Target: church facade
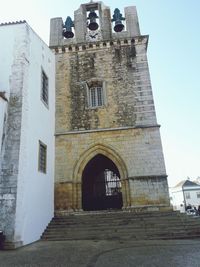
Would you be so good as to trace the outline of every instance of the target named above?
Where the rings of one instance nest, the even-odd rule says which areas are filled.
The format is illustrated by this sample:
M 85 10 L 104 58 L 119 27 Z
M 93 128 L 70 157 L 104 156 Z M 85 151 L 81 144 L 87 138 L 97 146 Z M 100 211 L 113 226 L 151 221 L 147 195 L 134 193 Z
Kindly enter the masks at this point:
M 62 214 L 69 211 L 115 209 L 135 209 L 139 210 L 146 209 L 157 210 L 169 208 L 168 186 L 160 135 L 159 126 L 157 122 L 147 60 L 147 54 L 148 36 L 140 34 L 137 12 L 135 7 L 126 7 L 124 11 L 125 17 L 116 8 L 112 17 L 109 7 L 100 2 L 92 2 L 82 5 L 74 13 L 74 21 L 68 16 L 64 24 L 62 18 L 51 18 L 50 41 L 50 48 L 55 52 L 56 68 L 56 108 L 55 149 L 55 211 Z
M 111 16 L 111 9 L 100 2 L 91 2 L 82 5 L 74 13 L 74 18 L 67 17 L 65 22 L 60 18 L 51 18 L 49 47 L 43 42 L 25 21 L 0 25 L 1 48 L 0 53 L 0 201 L 0 228 L 5 234 L 8 247 L 15 248 L 38 240 L 54 215 L 63 215 L 79 211 L 89 211 L 129 209 L 158 211 L 170 209 L 167 179 L 160 134 L 156 116 L 147 59 L 148 35 L 141 35 L 135 6 L 124 8 L 124 17 L 119 9 L 115 9 Z

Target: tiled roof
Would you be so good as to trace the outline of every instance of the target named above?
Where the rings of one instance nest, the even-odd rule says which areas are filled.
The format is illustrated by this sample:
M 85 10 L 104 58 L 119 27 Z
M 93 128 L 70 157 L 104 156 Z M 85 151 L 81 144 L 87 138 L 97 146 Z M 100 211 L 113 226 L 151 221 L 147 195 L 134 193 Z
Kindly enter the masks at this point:
M 180 182 L 174 187 L 181 187 L 185 186 L 183 187 L 191 186 L 195 186 L 200 185 L 195 182 L 193 182 L 189 180 L 184 180 Z
M 175 187 L 180 187 L 184 184 L 186 180 L 184 180 L 175 185 Z
M 0 26 L 15 25 L 18 24 L 26 23 L 26 20 L 19 20 L 21 21 L 10 22 L 0 23 Z

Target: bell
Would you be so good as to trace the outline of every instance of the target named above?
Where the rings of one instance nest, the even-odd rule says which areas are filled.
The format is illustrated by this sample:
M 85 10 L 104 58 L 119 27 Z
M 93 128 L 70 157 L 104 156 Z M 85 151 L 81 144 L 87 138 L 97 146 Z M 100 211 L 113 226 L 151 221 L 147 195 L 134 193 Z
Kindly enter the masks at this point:
M 74 37 L 74 33 L 71 31 L 63 30 L 63 36 L 68 39 L 69 38 L 73 38 Z
M 89 29 L 93 31 L 98 29 L 99 26 L 97 22 L 96 21 L 96 20 L 98 17 L 96 13 L 94 12 L 96 11 L 91 10 L 89 14 L 88 20 L 89 18 L 90 22 L 88 26 Z
M 124 29 L 124 25 L 122 24 L 122 20 L 126 20 L 125 19 L 120 12 L 120 11 L 117 7 L 114 11 L 113 19 L 110 21 L 115 22 L 114 31 L 116 32 L 120 32 Z
M 114 31 L 116 32 L 120 32 L 124 29 L 124 25 L 122 24 L 121 20 L 119 20 L 115 22 Z
M 72 28 L 74 25 L 74 24 L 71 18 L 68 16 L 65 22 L 65 24 L 63 28 L 63 36 L 68 39 L 68 38 L 72 38 L 74 37 L 74 33 L 72 32 Z

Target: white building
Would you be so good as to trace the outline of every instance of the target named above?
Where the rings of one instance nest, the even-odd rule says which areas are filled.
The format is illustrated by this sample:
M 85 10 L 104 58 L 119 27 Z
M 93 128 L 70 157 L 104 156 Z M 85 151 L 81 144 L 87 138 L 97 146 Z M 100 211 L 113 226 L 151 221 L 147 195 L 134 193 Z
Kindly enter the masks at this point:
M 171 202 L 172 205 L 174 210 L 179 210 L 182 212 L 184 212 L 186 207 L 190 204 L 191 206 L 195 206 L 197 209 L 200 204 L 200 184 L 198 184 L 189 180 L 184 180 L 177 184 L 176 186 L 172 187 L 169 189 Z
M 48 47 L 38 36 L 24 20 L 16 23 L 0 24 L 0 93 L 0 199 L 0 230 L 3 230 L 6 236 L 7 244 L 13 247 L 24 245 L 38 240 L 47 225 L 53 216 L 54 210 L 53 204 L 54 184 L 54 148 L 55 80 L 54 55 Z

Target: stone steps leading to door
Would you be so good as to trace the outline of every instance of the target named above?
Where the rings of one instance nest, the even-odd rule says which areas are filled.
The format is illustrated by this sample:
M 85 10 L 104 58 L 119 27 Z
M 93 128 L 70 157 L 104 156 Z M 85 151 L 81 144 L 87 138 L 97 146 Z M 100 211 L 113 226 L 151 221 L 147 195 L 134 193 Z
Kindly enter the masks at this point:
M 94 240 L 103 239 L 107 240 L 114 239 L 131 239 L 135 240 L 156 239 L 200 238 L 200 218 L 195 219 L 187 216 L 187 215 L 176 212 L 151 212 L 139 213 L 120 211 L 115 212 L 97 212 L 81 213 L 73 215 L 59 216 L 54 217 L 44 232 L 41 238 L 43 240 L 73 240 L 96 239 Z

